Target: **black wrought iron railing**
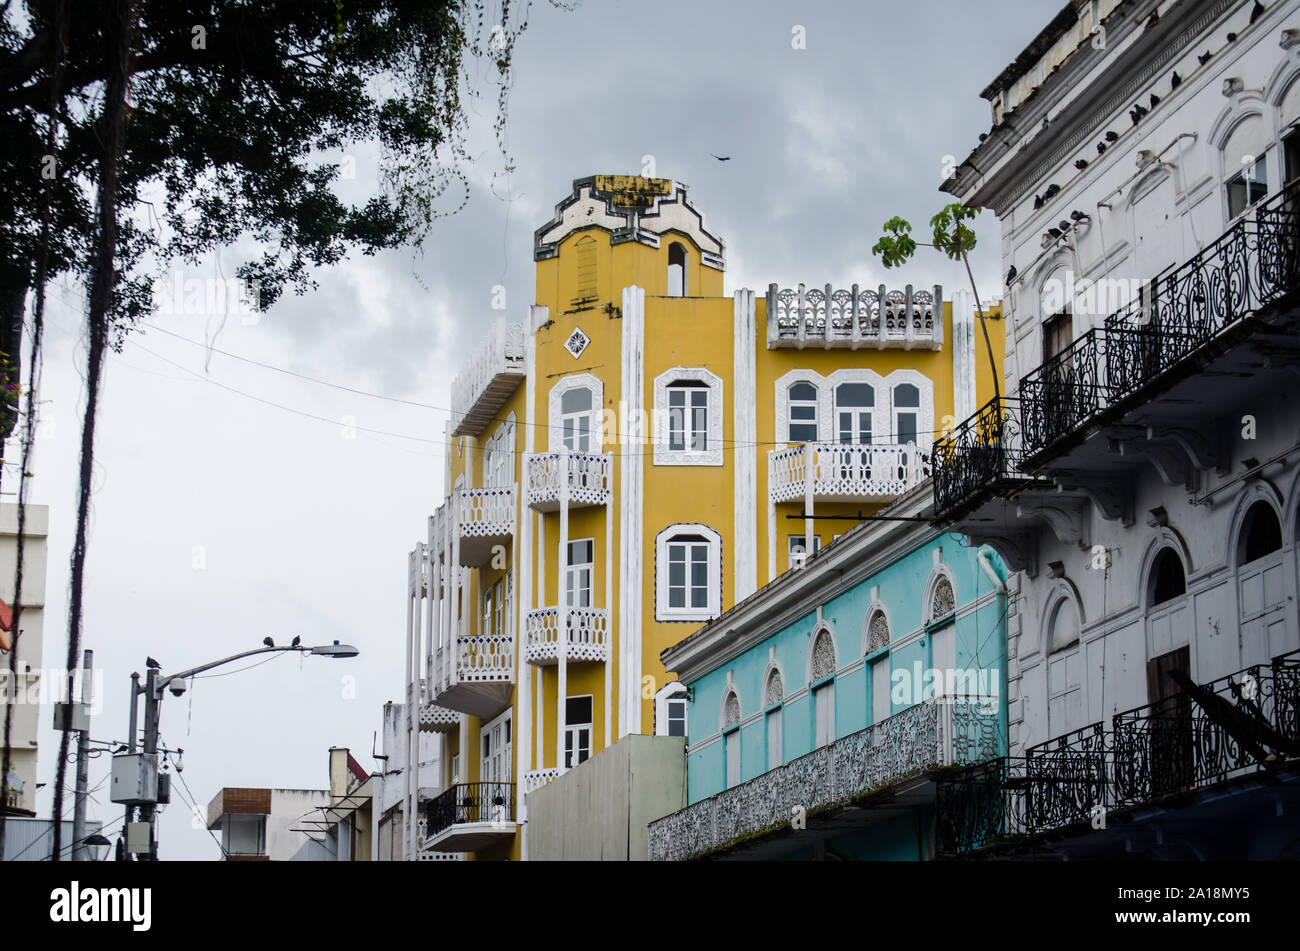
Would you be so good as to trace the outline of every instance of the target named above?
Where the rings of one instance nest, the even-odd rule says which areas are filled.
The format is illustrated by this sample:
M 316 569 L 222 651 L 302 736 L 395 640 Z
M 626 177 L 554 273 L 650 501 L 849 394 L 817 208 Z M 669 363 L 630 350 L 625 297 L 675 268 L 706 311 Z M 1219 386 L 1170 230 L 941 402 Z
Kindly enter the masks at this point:
M 433 836 L 457 824 L 476 823 L 513 823 L 515 814 L 515 787 L 513 783 L 488 782 L 453 785 L 426 805 L 427 835 Z
M 1185 692 L 1114 716 L 1112 737 L 1115 805 L 1128 807 L 1221 782 L 1289 758 L 1300 757 L 1300 719 L 1296 716 L 1300 697 L 1300 654 L 1293 653 L 1275 659 L 1271 664 L 1256 665 L 1199 687 L 1197 695 Z
M 1198 254 L 1145 286 L 1141 294 L 1105 319 L 1104 324 L 1084 332 L 1065 351 L 1052 357 L 1021 380 L 1019 395 L 1023 412 L 1026 456 L 1037 457 L 1105 411 L 1123 403 L 1191 359 L 1215 339 L 1300 288 L 1300 182 L 1293 182 L 1233 225 Z
M 935 512 L 940 518 L 950 518 L 1011 483 L 1017 485 L 1029 480 L 1021 470 L 1023 443 L 1020 403 L 1017 399 L 1001 397 L 989 401 L 974 414 L 934 443 L 932 471 Z
M 1108 811 L 1148 804 L 1300 759 L 1300 652 L 1293 652 L 1173 696 L 1114 716 L 1108 732 L 1101 721 L 1027 749 L 1023 757 L 1004 757 L 967 768 L 938 782 L 936 793 L 938 856 L 955 857 L 986 849 L 1031 841 L 1037 836 L 1094 823 Z

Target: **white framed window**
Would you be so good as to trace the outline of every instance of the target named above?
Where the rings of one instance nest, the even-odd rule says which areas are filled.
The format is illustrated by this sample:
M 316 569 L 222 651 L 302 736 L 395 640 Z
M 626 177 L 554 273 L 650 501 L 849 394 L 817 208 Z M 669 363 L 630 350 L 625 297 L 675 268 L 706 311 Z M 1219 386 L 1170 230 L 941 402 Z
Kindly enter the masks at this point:
M 505 421 L 487 441 L 484 450 L 484 467 L 483 474 L 485 487 L 496 487 L 507 486 L 513 482 L 514 468 L 515 417 L 512 412 Z
M 787 442 L 816 442 L 819 437 L 819 393 L 816 385 L 804 379 L 791 384 L 787 390 Z
M 593 723 L 593 695 L 566 697 L 566 718 L 564 764 L 564 769 L 571 769 L 591 757 L 591 742 Z
M 721 613 L 721 542 L 719 534 L 707 526 L 696 524 L 673 525 L 659 534 L 656 545 L 656 618 L 662 620 L 708 620 Z
M 895 385 L 893 391 L 894 437 L 898 444 L 920 444 L 920 416 L 921 398 L 920 389 L 912 382 Z
M 767 737 L 767 769 L 772 770 L 783 764 L 783 739 L 782 735 L 783 715 L 784 684 L 780 670 L 774 667 L 769 672 L 766 679 L 764 691 L 764 705 L 767 710 L 765 718 Z
M 507 710 L 481 728 L 481 751 L 480 782 L 511 783 L 512 711 Z
M 722 381 L 718 376 L 703 368 L 674 368 L 655 378 L 654 465 L 723 465 L 723 402 Z
M 725 763 L 725 781 L 728 789 L 736 785 L 741 781 L 741 740 L 739 726 L 741 716 L 739 698 L 734 688 L 728 690 L 724 701 L 722 730 L 724 737 Z
M 1264 117 L 1258 114 L 1248 114 L 1235 124 L 1224 140 L 1221 151 L 1227 221 L 1234 220 L 1267 196 L 1269 189 L 1267 152 L 1269 145 L 1269 136 Z
M 590 373 L 581 373 L 562 378 L 550 391 L 548 402 L 551 423 L 549 429 L 550 451 L 601 452 L 603 437 L 600 424 L 603 405 L 603 381 Z
M 592 538 L 568 541 L 568 565 L 565 578 L 566 606 L 584 608 L 591 607 L 591 597 L 594 544 Z
M 834 392 L 836 442 L 853 445 L 870 444 L 873 440 L 875 401 L 875 388 L 868 382 L 846 382 L 836 385 Z
M 688 713 L 688 696 L 686 687 L 679 682 L 673 681 L 659 690 L 655 697 L 655 735 L 687 737 Z

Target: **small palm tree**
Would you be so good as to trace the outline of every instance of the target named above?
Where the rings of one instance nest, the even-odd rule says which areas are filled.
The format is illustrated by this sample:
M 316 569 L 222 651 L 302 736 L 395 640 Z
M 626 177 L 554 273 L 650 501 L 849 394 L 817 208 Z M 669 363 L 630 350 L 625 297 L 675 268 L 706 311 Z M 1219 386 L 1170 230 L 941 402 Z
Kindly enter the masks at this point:
M 986 345 L 993 381 L 995 400 L 1000 398 L 1000 387 L 991 344 L 980 299 L 967 254 L 977 246 L 975 232 L 963 223 L 978 216 L 977 210 L 960 203 L 953 203 L 946 206 L 930 220 L 934 240 L 931 245 L 955 261 L 959 260 L 964 264 L 974 293 L 979 322 Z M 882 225 L 884 233 L 872 248 L 872 253 L 879 256 L 887 270 L 905 264 L 915 253 L 919 243 L 909 235 L 913 226 L 905 219 L 895 216 Z

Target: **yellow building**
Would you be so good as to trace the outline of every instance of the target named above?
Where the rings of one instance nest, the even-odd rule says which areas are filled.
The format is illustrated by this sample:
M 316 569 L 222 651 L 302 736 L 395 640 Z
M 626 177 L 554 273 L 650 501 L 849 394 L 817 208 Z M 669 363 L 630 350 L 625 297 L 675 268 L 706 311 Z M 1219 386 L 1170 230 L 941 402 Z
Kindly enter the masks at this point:
M 631 733 L 684 735 L 685 694 L 659 660 L 661 652 L 855 524 L 820 517 L 869 514 L 928 476 L 928 452 L 936 432 L 968 416 L 992 395 L 993 381 L 969 292 L 944 301 L 941 289 L 794 287 L 723 294 L 724 249 L 678 183 L 661 179 L 597 176 L 580 179 L 535 237 L 536 302 L 523 324 L 498 320 L 453 384 L 447 455 L 448 500 L 430 517 L 428 539 L 409 555 L 408 700 L 417 700 L 419 728 L 443 733 L 444 794 L 418 809 L 428 826 L 424 849 L 495 859 L 527 858 L 525 794 Z M 997 310 L 989 324 L 994 353 L 1003 353 L 1002 324 Z M 407 821 L 407 855 L 416 852 L 416 823 Z M 403 814 L 416 815 L 416 791 L 410 788 Z

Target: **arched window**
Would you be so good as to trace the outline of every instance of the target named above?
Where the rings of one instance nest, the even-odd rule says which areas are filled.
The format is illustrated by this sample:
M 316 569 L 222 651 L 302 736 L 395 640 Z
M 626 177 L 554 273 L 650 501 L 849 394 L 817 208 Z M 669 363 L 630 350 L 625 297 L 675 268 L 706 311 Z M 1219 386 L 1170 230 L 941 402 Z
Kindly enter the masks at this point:
M 920 390 L 916 385 L 909 383 L 904 383 L 893 387 L 894 435 L 896 443 L 902 445 L 919 443 L 919 428 L 921 400 Z
M 740 783 L 740 738 L 738 726 L 741 716 L 739 699 L 735 689 L 730 689 L 724 701 L 723 726 L 725 754 L 725 778 L 727 789 Z
M 1073 598 L 1062 596 L 1051 609 L 1048 625 L 1048 655 L 1047 664 L 1048 708 L 1047 737 L 1053 737 L 1065 734 L 1081 727 L 1083 718 L 1081 656 L 1078 647 L 1081 626 L 1078 608 Z
M 576 266 L 575 281 L 575 301 L 590 301 L 598 295 L 597 285 L 596 240 L 589 235 L 584 235 L 575 243 L 575 262 Z
M 1238 564 L 1247 564 L 1280 550 L 1283 543 L 1280 523 L 1274 510 L 1268 503 L 1261 500 L 1253 503 L 1247 511 L 1242 527 L 1238 543 Z
M 669 245 L 668 252 L 668 280 L 667 297 L 683 297 L 688 296 L 688 289 L 687 252 L 684 246 L 676 241 Z
M 767 764 L 769 771 L 783 764 L 782 711 L 781 705 L 784 695 L 784 688 L 780 671 L 774 667 L 768 674 L 764 692 L 764 708 L 776 707 L 769 709 L 765 717 L 767 736 Z
M 870 384 L 861 382 L 840 383 L 835 389 L 836 433 L 838 442 L 842 444 L 871 444 L 873 435 L 873 419 L 875 403 L 875 390 Z
M 687 725 L 688 697 L 686 687 L 679 682 L 675 681 L 666 685 L 657 692 L 655 698 L 655 733 L 661 736 L 687 736 Z
M 837 666 L 835 648 L 832 634 L 827 628 L 821 628 L 814 638 L 810 668 L 811 681 L 814 685 L 813 692 L 816 746 L 820 747 L 833 742 L 835 735 L 835 715 L 834 674 Z
M 889 646 L 890 640 L 890 633 L 888 621 L 884 611 L 877 609 L 870 617 L 867 627 L 867 653 L 870 654 Z
M 947 577 L 940 577 L 933 588 L 929 609 L 930 623 L 944 619 L 955 611 L 955 596 L 952 585 Z
M 788 426 L 787 441 L 792 442 L 815 442 L 818 438 L 818 389 L 814 384 L 804 381 L 791 384 L 787 390 L 788 402 Z
M 1174 549 L 1166 546 L 1157 555 L 1153 563 L 1148 581 L 1149 605 L 1154 607 L 1182 596 L 1186 591 L 1186 583 L 1183 563 Z
M 656 541 L 656 620 L 708 620 L 721 613 L 721 543 L 719 534 L 707 526 L 696 524 L 681 524 L 670 527 L 659 534 Z
M 723 465 L 723 392 L 721 378 L 704 368 L 673 367 L 655 378 L 654 465 Z
M 1060 353 L 1068 349 L 1073 339 L 1072 308 L 1073 301 L 1069 297 L 1070 282 L 1066 281 L 1067 267 L 1058 267 L 1049 274 L 1040 287 L 1039 306 L 1042 331 L 1042 349 L 1043 361 L 1047 362 Z
M 572 451 L 589 452 L 591 447 L 591 425 L 593 402 L 591 389 L 584 387 L 579 387 L 568 390 L 562 394 L 560 402 L 561 414 L 562 439 L 564 447 Z
M 1262 115 L 1248 115 L 1235 125 L 1223 144 L 1222 153 L 1228 219 L 1233 220 L 1268 195 L 1268 177 L 1266 155 L 1268 133 Z

